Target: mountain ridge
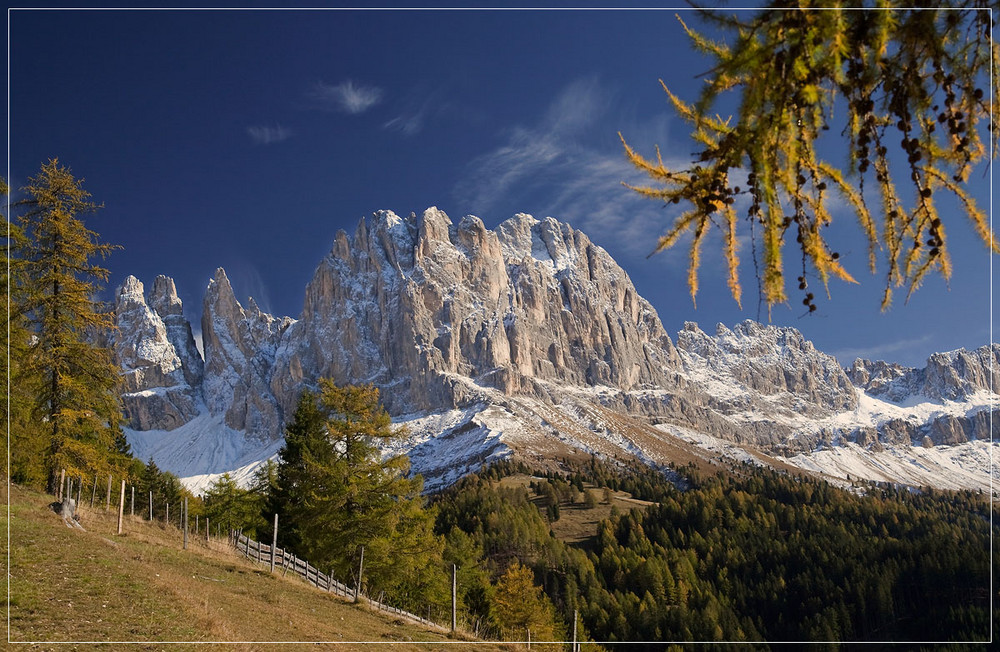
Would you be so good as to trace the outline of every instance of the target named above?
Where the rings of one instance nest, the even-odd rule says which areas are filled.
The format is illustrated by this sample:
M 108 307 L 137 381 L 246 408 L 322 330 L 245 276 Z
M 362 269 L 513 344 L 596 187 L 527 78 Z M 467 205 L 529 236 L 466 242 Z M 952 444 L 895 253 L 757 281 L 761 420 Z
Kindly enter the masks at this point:
M 652 453 L 672 437 L 704 438 L 791 460 L 835 445 L 859 447 L 872 457 L 897 448 L 988 442 L 999 436 L 992 420 L 1000 345 L 933 354 L 923 370 L 861 360 L 845 369 L 796 330 L 746 321 L 730 327 L 720 324 L 711 336 L 689 321 L 672 341 L 653 307 L 639 295 L 625 271 L 584 233 L 554 219 L 518 214 L 491 230 L 473 215 L 456 222 L 434 207 L 404 218 L 385 210 L 361 220 L 352 236 L 341 230 L 307 286 L 299 319 L 269 316 L 251 300 L 241 305 L 221 267 L 209 282 L 203 302 L 204 367 L 190 358 L 193 343 L 171 280 L 158 276 L 147 305 L 140 282 L 130 276 L 117 294 L 115 354 L 130 384 L 126 402 L 130 442 L 170 470 L 168 435 L 186 427 L 202 445 L 228 450 L 229 454 L 207 455 L 218 468 L 193 468 L 173 459 L 174 467 L 203 483 L 226 466 L 275 451 L 300 390 L 327 376 L 341 383 L 374 383 L 395 420 L 410 427 L 411 437 L 393 450 L 410 453 L 414 468 L 428 476 L 428 487 L 442 486 L 494 457 L 512 455 L 540 459 L 574 450 L 610 456 L 626 453 L 662 466 L 671 460 Z M 592 421 L 590 404 L 619 415 L 633 425 L 619 430 Z M 212 442 L 213 427 L 225 442 Z

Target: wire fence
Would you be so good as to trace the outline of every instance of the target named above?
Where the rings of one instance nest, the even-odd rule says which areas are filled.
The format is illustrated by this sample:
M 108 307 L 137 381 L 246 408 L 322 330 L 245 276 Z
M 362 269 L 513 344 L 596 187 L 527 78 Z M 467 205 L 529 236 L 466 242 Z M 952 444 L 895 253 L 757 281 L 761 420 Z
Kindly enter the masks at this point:
M 207 540 L 213 537 L 217 539 L 227 536 L 229 518 L 224 513 L 223 518 L 212 521 L 208 514 L 189 514 L 187 500 L 185 496 L 176 496 L 171 499 L 147 489 L 142 489 L 134 484 L 126 484 L 126 480 L 119 478 L 120 486 L 111 473 L 105 478 L 96 474 L 92 481 L 81 476 L 70 477 L 63 470 L 55 493 L 56 501 L 60 503 L 72 501 L 74 511 L 88 505 L 90 509 L 117 510 L 124 516 L 175 527 L 190 534 Z
M 107 511 L 115 507 L 118 514 L 118 534 L 122 535 L 126 514 L 133 522 L 137 519 L 183 532 L 183 545 L 186 550 L 190 541 L 200 541 L 208 546 L 212 539 L 212 525 L 215 525 L 215 541 L 221 541 L 223 534 L 222 525 L 196 515 L 193 521 L 187 509 L 188 501 L 185 497 L 177 501 L 171 515 L 171 502 L 160 501 L 162 516 L 154 512 L 155 498 L 153 491 L 137 492 L 135 485 L 127 486 L 125 479 L 120 479 L 117 496 L 113 495 L 114 479 L 110 474 L 106 482 L 98 475 L 91 484 L 82 477 L 67 478 L 64 470 L 55 494 L 58 510 L 70 524 L 79 508 L 86 504 L 85 485 L 89 490 L 89 507 Z M 226 533 L 228 544 L 238 553 L 254 563 L 268 565 L 271 572 L 279 572 L 284 576 L 291 572 L 319 590 L 357 601 L 363 601 L 375 611 L 402 618 L 439 631 L 448 631 L 448 626 L 431 620 L 429 604 L 427 618 L 386 603 L 384 593 L 375 598 L 364 594 L 362 587 L 364 549 L 361 547 L 361 560 L 353 588 L 315 567 L 308 561 L 283 548 L 254 540 L 239 530 L 229 529 Z M 458 630 L 457 610 L 457 568 L 453 567 L 452 579 L 451 632 Z M 574 626 L 573 649 L 577 649 L 578 643 Z M 104 494 L 103 507 L 99 498 L 98 489 Z M 531 633 L 529 629 L 527 643 L 531 650 Z M 277 537 L 277 517 L 275 523 L 275 541 Z M 139 515 L 135 514 L 138 497 Z M 474 635 L 481 635 L 476 626 Z M 117 498 L 116 504 L 112 504 L 112 497 Z
M 252 562 L 270 565 L 272 570 L 280 570 L 283 576 L 291 572 L 317 588 L 334 594 L 357 600 L 364 598 L 369 605 L 380 612 L 406 618 L 430 627 L 443 628 L 439 624 L 417 615 L 385 603 L 382 599 L 375 599 L 365 595 L 359 588 L 358 583 L 352 588 L 332 577 L 332 573 L 324 573 L 305 560 L 284 549 L 254 540 L 238 531 L 234 531 L 229 534 L 231 544 L 240 553 Z

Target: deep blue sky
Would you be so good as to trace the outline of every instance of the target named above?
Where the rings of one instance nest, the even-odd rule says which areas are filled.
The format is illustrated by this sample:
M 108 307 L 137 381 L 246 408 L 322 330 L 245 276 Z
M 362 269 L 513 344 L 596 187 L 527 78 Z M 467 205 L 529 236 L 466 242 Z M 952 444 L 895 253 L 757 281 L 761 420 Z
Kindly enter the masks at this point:
M 683 248 L 645 258 L 675 213 L 622 187 L 620 181 L 642 182 L 623 157 L 618 131 L 648 156 L 658 143 L 668 159 L 686 159 L 694 148 L 685 125 L 671 112 L 657 79 L 692 100 L 710 63 L 692 52 L 673 11 L 10 11 L 8 180 L 15 191 L 52 156 L 69 166 L 104 209 L 86 221 L 108 241 L 125 247 L 107 262 L 113 273 L 108 294 L 130 273 L 149 285 L 157 273 L 172 276 L 197 330 L 203 292 L 216 266 L 225 266 L 241 302 L 252 294 L 261 306 L 279 315 L 298 316 L 306 284 L 340 228 L 352 233 L 359 219 L 383 207 L 404 215 L 436 204 L 455 220 L 474 213 L 492 227 L 517 212 L 554 217 L 583 230 L 615 257 L 658 311 L 671 337 L 690 319 L 711 333 L 718 321 L 728 325 L 759 316 L 749 246 L 743 248 L 744 310 L 729 297 L 717 239 L 708 244 L 696 310 L 685 285 L 687 254 Z M 981 346 L 990 340 L 990 259 L 965 222 L 945 220 L 955 263 L 950 289 L 935 276 L 904 305 L 903 292 L 889 313 L 878 311 L 883 277 L 867 273 L 865 245 L 849 216 L 844 217 L 842 259 L 862 286 L 831 283 L 832 299 L 807 318 L 794 290 L 789 306 L 774 307 L 772 323 L 797 327 L 820 348 L 848 364 L 856 355 L 918 365 L 933 351 Z M 975 174 L 972 192 L 985 203 L 989 196 L 989 175 Z

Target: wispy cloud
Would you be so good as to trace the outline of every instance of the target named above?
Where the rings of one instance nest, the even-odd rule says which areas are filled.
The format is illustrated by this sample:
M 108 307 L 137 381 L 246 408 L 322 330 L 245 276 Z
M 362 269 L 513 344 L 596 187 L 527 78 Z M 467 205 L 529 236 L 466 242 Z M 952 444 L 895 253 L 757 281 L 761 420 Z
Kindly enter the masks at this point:
M 582 149 L 574 143 L 574 135 L 600 117 L 599 102 L 594 96 L 601 92 L 596 81 L 572 83 L 557 96 L 543 118 L 533 126 L 516 126 L 508 130 L 505 144 L 474 159 L 469 166 L 469 174 L 457 185 L 456 194 L 479 210 L 489 210 L 501 199 L 509 196 L 514 187 L 536 185 L 541 181 L 556 178 L 571 183 L 581 175 L 571 169 L 579 165 L 580 156 L 592 157 L 594 152 Z
M 383 128 L 396 131 L 406 136 L 413 136 L 423 131 L 428 119 L 441 108 L 437 106 L 431 97 L 418 106 L 412 105 L 404 109 L 400 114 L 384 123 Z
M 422 131 L 425 117 L 423 113 L 417 113 L 398 116 L 384 123 L 384 128 L 398 131 L 408 136 L 412 136 Z
M 462 119 L 466 116 L 454 116 L 455 107 L 448 98 L 447 90 L 442 87 L 431 89 L 422 83 L 399 100 L 394 108 L 397 115 L 384 123 L 382 128 L 398 132 L 407 137 L 415 136 L 423 131 L 429 123 L 449 115 L 453 118 Z
M 227 272 L 237 298 L 246 309 L 251 299 L 256 303 L 259 308 L 265 312 L 270 312 L 273 304 L 264 278 L 257 266 L 246 260 L 237 260 L 227 265 Z
M 247 131 L 253 141 L 258 144 L 267 145 L 281 142 L 286 140 L 292 136 L 292 131 L 280 125 L 274 126 L 252 126 L 247 128 Z
M 363 113 L 381 101 L 384 94 L 383 90 L 374 86 L 356 86 L 353 81 L 347 80 L 336 85 L 332 85 L 321 82 L 317 82 L 310 93 L 310 97 L 324 108 L 341 111 L 355 115 Z
M 672 217 L 669 210 L 623 186 L 622 180 L 641 186 L 647 181 L 626 159 L 619 145 L 604 134 L 599 144 L 588 144 L 615 105 L 615 92 L 595 79 L 583 79 L 570 84 L 560 92 L 537 122 L 529 126 L 520 125 L 508 130 L 505 142 L 499 147 L 474 159 L 468 167 L 468 174 L 455 187 L 454 193 L 459 204 L 484 215 L 530 196 L 536 203 L 516 210 L 531 210 L 569 222 L 599 243 L 635 258 L 643 258 L 653 251 L 658 236 L 665 232 Z M 665 143 L 667 122 L 665 118 L 628 127 L 629 137 L 639 144 Z M 673 256 L 669 258 L 681 268 L 687 264 L 686 256 Z M 681 164 L 682 160 L 671 161 L 668 152 L 664 152 L 665 162 Z

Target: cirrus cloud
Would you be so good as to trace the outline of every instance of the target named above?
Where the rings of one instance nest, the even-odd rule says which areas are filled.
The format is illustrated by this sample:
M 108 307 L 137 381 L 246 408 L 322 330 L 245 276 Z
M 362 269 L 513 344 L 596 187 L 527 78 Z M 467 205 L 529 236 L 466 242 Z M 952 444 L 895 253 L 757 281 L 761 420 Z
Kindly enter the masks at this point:
M 267 145 L 285 141 L 292 135 L 292 131 L 278 124 L 274 126 L 251 126 L 246 129 L 251 138 L 256 144 Z
M 347 80 L 336 85 L 332 85 L 321 82 L 316 82 L 309 96 L 323 108 L 330 110 L 337 110 L 354 115 L 361 114 L 380 102 L 384 93 L 380 88 L 373 86 L 363 86 L 355 85 L 353 81 Z
M 552 100 L 547 110 L 532 124 L 521 124 L 505 129 L 505 141 L 496 148 L 480 155 L 468 163 L 465 174 L 453 188 L 454 197 L 465 208 L 485 215 L 495 211 L 536 210 L 539 217 L 551 215 L 582 230 L 595 240 L 616 250 L 617 255 L 641 260 L 651 253 L 659 236 L 668 224 L 662 207 L 622 185 L 623 179 L 641 185 L 646 182 L 624 155 L 616 138 L 590 137 L 616 108 L 615 91 L 595 78 L 584 78 L 568 84 Z M 662 142 L 666 141 L 667 121 L 663 119 L 632 126 L 627 130 L 641 142 Z M 685 263 L 684 258 L 670 258 L 682 267 Z M 664 157 L 674 162 L 668 151 Z

